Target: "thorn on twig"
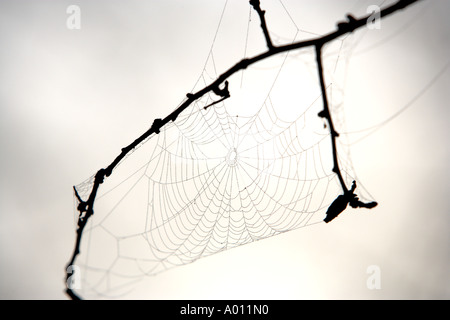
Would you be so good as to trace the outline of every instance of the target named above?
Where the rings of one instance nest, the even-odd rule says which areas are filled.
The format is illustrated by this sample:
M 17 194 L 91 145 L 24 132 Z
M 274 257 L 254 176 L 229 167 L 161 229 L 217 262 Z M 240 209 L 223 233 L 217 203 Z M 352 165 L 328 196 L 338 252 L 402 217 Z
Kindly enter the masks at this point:
M 205 110 L 206 110 L 210 107 L 223 101 L 227 99 L 229 97 L 224 97 L 216 101 L 211 103 L 203 108 Z
M 326 111 L 328 110 L 323 110 L 319 112 L 318 115 L 319 117 L 324 118 L 328 118 L 329 116 L 329 112 Z
M 229 84 L 228 81 L 225 81 L 224 86 L 222 89 L 218 86 L 216 86 L 212 89 L 214 93 L 222 98 L 204 107 L 204 111 L 205 110 L 210 107 L 225 100 L 230 97 L 230 93 L 228 87 Z
M 347 14 L 347 21 L 341 22 L 337 24 L 339 30 L 345 31 L 347 32 L 351 30 L 352 26 L 353 23 L 357 21 L 351 14 Z
M 75 186 L 73 186 L 74 192 L 77 199 L 79 203 L 77 207 L 77 209 L 80 213 L 88 211 L 87 210 L 87 202 L 81 199 L 81 197 L 78 192 Z
M 320 118 L 324 118 L 328 120 L 329 122 L 331 121 L 331 117 L 329 111 L 325 109 L 318 113 L 318 115 Z M 333 126 L 330 126 L 330 134 L 334 137 L 339 137 L 339 133 L 335 131 Z M 338 173 L 337 170 L 333 169 L 334 172 L 337 173 Z M 327 126 L 325 122 L 324 127 L 325 129 Z
M 217 86 L 212 89 L 215 94 L 224 98 L 230 97 L 230 93 L 228 89 L 229 82 L 227 81 L 225 81 L 225 84 L 223 89 L 219 88 L 219 86 Z

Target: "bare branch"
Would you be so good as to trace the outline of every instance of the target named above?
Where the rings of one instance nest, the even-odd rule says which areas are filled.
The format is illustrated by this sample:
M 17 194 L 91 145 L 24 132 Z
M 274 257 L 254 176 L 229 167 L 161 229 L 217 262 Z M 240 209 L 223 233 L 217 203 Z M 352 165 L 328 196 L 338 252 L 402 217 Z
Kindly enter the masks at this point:
M 233 74 L 248 67 L 248 66 L 280 53 L 313 46 L 316 48 L 318 65 L 322 68 L 320 54 L 322 47 L 326 44 L 347 33 L 350 33 L 366 24 L 370 16 L 366 16 L 359 19 L 356 19 L 351 16 L 347 16 L 347 21 L 339 23 L 337 31 L 331 33 L 318 38 L 305 41 L 297 42 L 288 45 L 278 46 L 273 46 L 267 28 L 264 16 L 265 11 L 261 10 L 258 0 L 250 0 L 250 3 L 257 12 L 261 20 L 261 25 L 266 41 L 269 50 L 252 58 L 244 59 L 239 62 L 219 76 L 214 82 L 195 93 L 187 93 L 187 99 L 177 109 L 164 118 L 155 120 L 150 128 L 129 145 L 121 149 L 121 152 L 108 167 L 100 169 L 96 174 L 92 189 L 87 200 L 82 200 L 75 188 L 75 195 L 80 204 L 78 207 L 79 215 L 76 241 L 74 250 L 68 266 L 73 265 L 80 251 L 80 247 L 82 234 L 88 220 L 94 213 L 94 205 L 96 196 L 98 189 L 103 182 L 105 178 L 110 176 L 113 170 L 126 155 L 146 139 L 153 134 L 158 134 L 163 127 L 168 123 L 177 119 L 178 115 L 191 105 L 194 101 L 202 97 L 211 90 L 223 98 L 229 97 L 228 89 L 219 89 L 219 85 L 223 83 Z M 338 135 L 332 125 L 332 120 L 328 108 L 328 102 L 325 95 L 323 75 L 323 70 L 319 70 L 324 103 L 324 110 L 318 115 L 327 119 L 330 126 L 330 131 L 333 142 L 333 155 L 336 160 L 337 158 L 335 147 L 335 140 Z M 385 17 L 414 3 L 421 0 L 399 0 L 398 2 L 380 11 L 380 17 Z M 335 159 L 335 168 L 332 170 L 337 173 L 346 197 L 350 193 L 346 187 Z M 372 207 L 375 203 L 364 204 L 353 200 L 352 204 L 358 207 Z M 68 287 L 66 293 L 73 299 L 81 299 Z M 71 276 L 66 272 L 66 281 Z M 350 202 L 348 200 L 345 206 Z
M 260 1 L 258 0 L 250 0 L 249 2 L 257 13 L 258 13 L 261 23 L 261 25 L 268 49 L 270 50 L 274 47 L 270 38 L 270 36 L 268 31 L 266 22 L 265 17 L 265 11 L 260 8 Z
M 333 165 L 333 170 L 337 175 L 340 183 L 343 190 L 344 194 L 348 192 L 348 190 L 346 186 L 340 170 L 337 155 L 336 139 L 339 135 L 336 131 L 334 127 L 331 115 L 329 108 L 326 89 L 325 84 L 321 53 L 322 51 L 322 45 L 320 44 L 316 46 L 316 55 L 317 65 L 322 95 L 323 105 L 323 109 L 318 115 L 323 118 L 327 120 L 331 138 L 332 143 Z
M 228 87 L 229 83 L 230 82 L 226 81 L 225 82 L 224 88 L 220 88 L 218 85 L 217 87 L 212 89 L 214 93 L 222 98 L 216 101 L 215 101 L 204 107 L 204 110 L 208 109 L 210 107 L 227 99 L 231 96 Z

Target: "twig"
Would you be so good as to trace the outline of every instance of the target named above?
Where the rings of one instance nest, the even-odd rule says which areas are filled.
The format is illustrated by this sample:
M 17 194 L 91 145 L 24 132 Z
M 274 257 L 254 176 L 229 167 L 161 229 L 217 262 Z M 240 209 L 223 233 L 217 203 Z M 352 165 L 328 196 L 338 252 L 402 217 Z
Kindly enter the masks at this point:
M 205 110 L 206 110 L 210 107 L 219 103 L 227 99 L 228 98 L 230 97 L 228 96 L 226 97 L 224 97 L 207 105 L 202 108 Z
M 229 83 L 230 82 L 226 81 L 225 82 L 224 88 L 221 88 L 218 86 L 212 89 L 214 93 L 222 98 L 216 101 L 211 103 L 203 108 L 205 110 L 212 106 L 225 100 L 231 96 L 228 87 Z
M 322 95 L 323 105 L 323 109 L 318 115 L 323 118 L 327 119 L 332 144 L 333 166 L 333 172 L 337 174 L 340 183 L 344 193 L 348 192 L 348 190 L 345 183 L 340 170 L 337 155 L 336 139 L 339 135 L 336 131 L 334 127 L 331 115 L 329 108 L 326 89 L 325 84 L 321 53 L 322 51 L 322 44 L 318 44 L 320 45 L 316 45 L 316 55 L 317 65 Z
M 261 22 L 261 26 L 263 33 L 265 37 L 266 43 L 269 50 L 273 49 L 274 47 L 273 45 L 268 31 L 266 22 L 265 17 L 265 11 L 260 8 L 260 1 L 258 0 L 250 0 L 250 3 L 254 9 L 258 14 Z

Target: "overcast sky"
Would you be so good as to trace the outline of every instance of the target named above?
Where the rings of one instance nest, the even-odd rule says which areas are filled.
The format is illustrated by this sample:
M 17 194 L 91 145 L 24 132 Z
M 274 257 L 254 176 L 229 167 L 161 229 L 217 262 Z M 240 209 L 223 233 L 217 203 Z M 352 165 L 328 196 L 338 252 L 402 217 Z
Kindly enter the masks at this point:
M 209 52 L 224 4 L 223 0 L 167 1 L 46 1 L 2 0 L 0 4 L 0 149 L 0 299 L 64 299 L 64 267 L 71 255 L 75 238 L 75 224 L 72 187 L 110 163 L 119 152 L 149 127 L 155 118 L 167 116 L 192 88 L 201 72 Z M 450 298 L 449 211 L 449 168 L 448 129 L 450 72 L 445 70 L 450 52 L 449 2 L 444 0 L 425 0 L 384 20 L 379 30 L 360 29 L 352 37 L 350 58 L 344 82 L 346 124 L 350 132 L 371 127 L 393 116 L 405 106 L 410 106 L 367 138 L 351 146 L 351 158 L 359 180 L 380 205 L 371 211 L 348 211 L 331 224 L 321 224 L 293 231 L 209 257 L 151 278 L 144 297 L 155 299 L 297 299 L 301 298 L 412 299 Z M 274 37 L 280 41 L 295 34 L 294 22 L 301 31 L 299 39 L 331 32 L 349 11 L 356 16 L 366 15 L 367 6 L 383 2 L 363 0 L 321 1 L 268 0 L 261 2 Z M 246 1 L 229 0 L 217 44 L 217 66 L 219 74 L 237 62 L 243 54 L 249 11 Z M 81 10 L 80 30 L 67 28 L 67 7 L 77 5 Z M 381 289 L 370 290 L 366 285 L 369 266 L 378 266 L 381 273 Z M 251 56 L 265 50 L 264 44 L 254 31 L 247 54 Z M 414 100 L 436 75 L 440 76 L 427 91 Z M 349 136 L 349 141 L 357 141 L 366 132 Z

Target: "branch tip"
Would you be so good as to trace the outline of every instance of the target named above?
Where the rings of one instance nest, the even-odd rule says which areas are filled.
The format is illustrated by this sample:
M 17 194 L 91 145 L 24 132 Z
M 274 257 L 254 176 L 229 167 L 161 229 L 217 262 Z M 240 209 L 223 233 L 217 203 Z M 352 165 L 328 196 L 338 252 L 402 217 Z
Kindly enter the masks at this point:
M 265 18 L 265 11 L 261 9 L 259 0 L 250 0 L 249 3 L 258 14 L 259 18 L 260 18 L 261 26 L 266 42 L 267 48 L 268 46 L 269 51 L 273 49 L 274 47 L 271 40 L 268 30 Z

